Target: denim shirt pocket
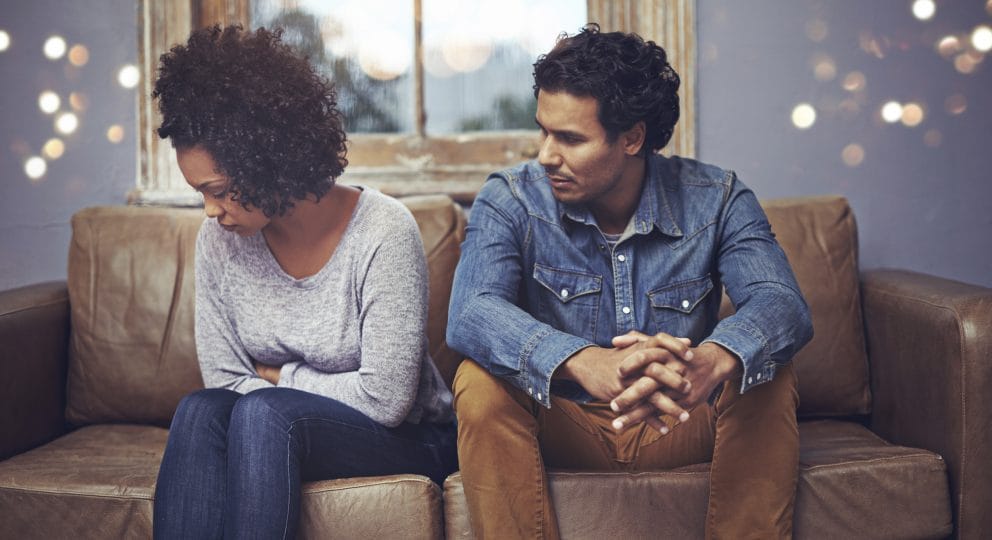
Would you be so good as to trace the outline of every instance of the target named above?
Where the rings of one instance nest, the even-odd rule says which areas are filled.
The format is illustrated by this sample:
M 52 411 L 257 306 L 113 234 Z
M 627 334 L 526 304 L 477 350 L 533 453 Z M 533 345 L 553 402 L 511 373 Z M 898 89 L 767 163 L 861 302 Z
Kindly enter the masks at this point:
M 709 274 L 702 277 L 663 286 L 647 293 L 650 301 L 655 333 L 662 332 L 678 337 L 690 337 L 696 340 L 701 339 L 700 334 L 705 330 L 706 319 L 703 307 L 704 300 L 714 287 Z
M 539 302 L 538 319 L 560 331 L 590 339 L 595 335 L 596 324 L 602 288 L 603 276 L 579 271 L 561 269 L 537 263 L 534 266 L 533 279 L 544 289 L 539 292 Z

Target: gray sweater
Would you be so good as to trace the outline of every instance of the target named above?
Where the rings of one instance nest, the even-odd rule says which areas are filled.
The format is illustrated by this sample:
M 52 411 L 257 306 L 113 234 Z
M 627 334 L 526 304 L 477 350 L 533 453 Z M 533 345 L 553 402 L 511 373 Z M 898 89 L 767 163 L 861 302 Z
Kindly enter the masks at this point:
M 246 238 L 222 229 L 214 219 L 205 220 L 198 234 L 195 259 L 196 285 L 195 339 L 204 385 L 242 392 L 273 386 L 256 374 L 251 360 L 281 367 L 279 386 L 299 389 L 338 400 L 386 426 L 425 421 L 439 422 L 452 420 L 451 395 L 429 355 L 426 336 L 428 285 L 426 262 L 418 228 L 410 212 L 399 202 L 367 187 L 363 191 L 343 237 L 329 261 L 317 274 L 297 280 L 284 272 L 269 249 L 261 232 Z

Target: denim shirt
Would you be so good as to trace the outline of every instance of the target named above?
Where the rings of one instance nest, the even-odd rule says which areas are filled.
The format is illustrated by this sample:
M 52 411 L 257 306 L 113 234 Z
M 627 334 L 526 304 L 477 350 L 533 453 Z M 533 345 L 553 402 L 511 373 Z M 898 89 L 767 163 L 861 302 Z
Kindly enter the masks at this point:
M 690 338 L 695 346 L 706 341 L 718 343 L 743 361 L 741 392 L 772 379 L 778 365 L 786 363 L 813 336 L 810 314 L 785 255 L 776 241 L 756 196 L 729 171 L 684 158 L 650 155 L 647 162 L 645 183 L 638 206 L 620 240 L 611 249 L 589 208 L 559 203 L 553 196 L 544 168 L 534 161 L 490 175 L 474 203 L 454 280 L 447 330 L 447 344 L 549 407 L 549 392 L 583 402 L 592 398 L 575 383 L 551 377 L 557 368 L 574 353 L 592 345 L 609 348 L 613 337 L 633 330 Z M 733 316 L 717 321 L 723 287 L 737 310 Z

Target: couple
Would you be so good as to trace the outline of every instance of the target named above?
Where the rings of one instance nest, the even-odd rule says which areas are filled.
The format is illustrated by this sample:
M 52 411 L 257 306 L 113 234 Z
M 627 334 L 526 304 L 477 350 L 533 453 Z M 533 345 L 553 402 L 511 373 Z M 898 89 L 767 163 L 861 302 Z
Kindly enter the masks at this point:
M 154 92 L 164 118 L 158 135 L 171 140 L 186 181 L 203 195 L 206 214 L 196 245 L 196 343 L 205 389 L 183 398 L 173 420 L 155 494 L 154 532 L 158 538 L 296 537 L 303 480 L 403 473 L 424 474 L 440 484 L 450 472 L 461 469 L 473 529 L 478 538 L 557 538 L 557 522 L 548 494 L 545 468 L 640 471 L 713 461 L 706 536 L 789 537 L 797 473 L 796 380 L 788 361 L 812 336 L 808 309 L 755 196 L 732 172 L 686 159 L 660 157 L 678 119 L 678 78 L 661 48 L 632 34 L 601 33 L 594 24 L 559 42 L 533 65 L 541 143 L 538 159 L 490 176 L 475 199 L 454 283 L 447 334 L 449 345 L 466 356 L 449 391 L 426 350 L 427 274 L 418 228 L 402 204 L 374 190 L 335 183 L 345 167 L 345 136 L 333 86 L 281 41 L 279 32 L 213 27 L 198 32 L 163 56 Z M 722 287 L 738 309 L 735 315 L 717 322 Z

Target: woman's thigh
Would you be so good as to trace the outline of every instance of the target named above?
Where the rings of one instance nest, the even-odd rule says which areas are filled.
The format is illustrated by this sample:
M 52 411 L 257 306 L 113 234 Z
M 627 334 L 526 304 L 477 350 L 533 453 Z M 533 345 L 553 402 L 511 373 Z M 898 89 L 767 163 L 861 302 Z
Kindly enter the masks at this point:
M 256 433 L 250 436 L 280 436 L 278 432 L 288 435 L 286 445 L 295 451 L 300 464 L 302 480 L 312 480 L 407 473 L 423 474 L 440 483 L 456 466 L 455 425 L 419 424 L 405 423 L 393 428 L 381 425 L 360 412 L 335 400 L 307 392 L 283 388 L 255 390 L 241 398 L 235 408 L 233 423 L 241 423 L 248 434 L 262 429 L 271 433 Z

